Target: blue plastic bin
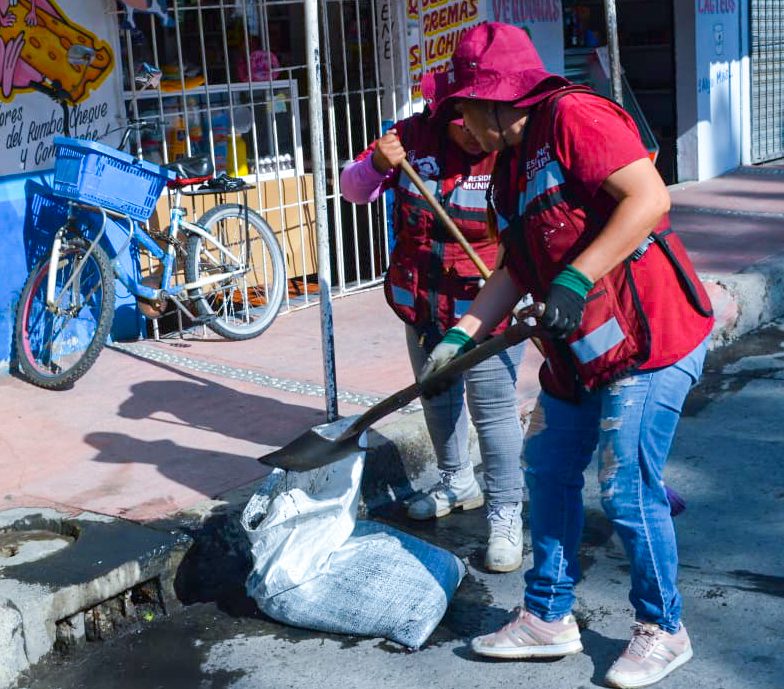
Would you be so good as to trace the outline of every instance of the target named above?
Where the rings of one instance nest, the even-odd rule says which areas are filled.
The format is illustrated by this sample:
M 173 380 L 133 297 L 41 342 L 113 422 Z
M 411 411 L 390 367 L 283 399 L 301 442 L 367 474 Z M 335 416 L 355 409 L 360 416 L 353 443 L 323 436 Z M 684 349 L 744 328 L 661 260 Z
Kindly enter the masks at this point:
M 125 214 L 138 221 L 148 220 L 167 181 L 177 178 L 174 172 L 99 143 L 64 137 L 56 137 L 54 141 L 56 158 L 53 186 L 55 193 L 72 200 L 96 205 Z

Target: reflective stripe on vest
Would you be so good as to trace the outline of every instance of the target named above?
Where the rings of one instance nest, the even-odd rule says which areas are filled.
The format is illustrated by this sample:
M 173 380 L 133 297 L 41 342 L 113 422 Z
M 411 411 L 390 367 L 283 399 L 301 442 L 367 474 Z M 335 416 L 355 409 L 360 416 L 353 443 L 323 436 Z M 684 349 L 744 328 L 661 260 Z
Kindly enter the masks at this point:
M 399 182 L 399 186 L 406 190 L 408 193 L 421 199 L 424 198 L 414 183 L 405 173 L 401 173 Z M 437 180 L 427 178 L 422 180 L 424 185 L 431 194 L 435 195 L 437 192 Z
M 473 302 L 473 300 L 460 300 L 456 299 L 454 302 L 454 314 L 455 318 L 461 318 L 468 310 Z
M 625 336 L 616 318 L 612 318 L 580 339 L 570 344 L 571 349 L 580 362 L 585 364 L 605 354 L 624 340 Z
M 523 216 L 528 206 L 533 200 L 554 190 L 559 188 L 566 183 L 561 166 L 557 160 L 553 160 L 536 172 L 534 178 L 527 183 L 525 193 L 519 196 L 518 213 Z
M 413 308 L 415 305 L 415 298 L 412 292 L 396 285 L 391 285 L 393 301 L 401 306 L 405 306 Z
M 456 206 L 467 209 L 478 209 L 486 207 L 486 189 L 466 189 L 459 184 L 454 190 L 450 198 L 450 204 Z

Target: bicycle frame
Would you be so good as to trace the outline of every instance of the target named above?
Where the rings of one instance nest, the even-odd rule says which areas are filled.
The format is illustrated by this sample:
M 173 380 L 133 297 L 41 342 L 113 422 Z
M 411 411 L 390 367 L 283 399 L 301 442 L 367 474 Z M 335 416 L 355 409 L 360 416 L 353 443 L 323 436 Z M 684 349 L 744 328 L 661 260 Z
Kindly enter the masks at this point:
M 154 301 L 164 298 L 171 298 L 176 306 L 192 316 L 180 300 L 180 294 L 222 281 L 247 272 L 248 268 L 228 249 L 202 226 L 184 220 L 185 211 L 180 205 L 182 193 L 179 187 L 175 193 L 175 200 L 170 212 L 169 238 L 175 240 L 182 231 L 199 236 L 236 265 L 238 269 L 203 278 L 195 282 L 171 285 L 176 259 L 176 248 L 173 241 L 164 249 L 135 221 L 126 215 L 92 205 L 69 201 L 69 222 L 57 231 L 51 251 L 47 287 L 47 308 L 54 313 L 59 313 L 59 302 L 79 276 L 81 269 L 76 269 L 60 292 L 60 296 L 55 299 L 56 275 L 64 236 L 76 218 L 76 210 L 99 213 L 102 218 L 101 226 L 87 251 L 86 258 L 105 234 L 107 218 L 111 217 L 123 221 L 127 226 L 128 235 L 124 245 L 111 259 L 111 264 L 116 277 L 134 296 L 147 300 Z M 154 288 L 143 284 L 130 275 L 119 260 L 134 240 L 163 265 L 160 288 Z

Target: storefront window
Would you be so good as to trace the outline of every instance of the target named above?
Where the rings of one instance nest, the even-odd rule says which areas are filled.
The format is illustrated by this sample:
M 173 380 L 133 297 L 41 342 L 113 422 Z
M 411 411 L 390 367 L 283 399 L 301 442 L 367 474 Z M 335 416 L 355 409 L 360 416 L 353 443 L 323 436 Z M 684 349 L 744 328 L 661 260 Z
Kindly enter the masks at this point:
M 291 28 L 289 17 L 273 16 L 260 12 L 259 2 L 202 2 L 178 3 L 166 22 L 155 15 L 135 15 L 134 27 L 125 27 L 121 41 L 124 70 L 124 94 L 129 117 L 155 119 L 161 126 L 148 130 L 134 142 L 136 150 L 147 160 L 166 162 L 191 155 L 208 155 L 213 159 L 217 173 L 227 172 L 233 176 L 252 176 L 255 180 L 303 173 L 303 164 L 300 137 L 299 86 L 294 73 Z M 145 63 L 156 65 L 163 71 L 160 90 L 138 90 L 133 77 Z

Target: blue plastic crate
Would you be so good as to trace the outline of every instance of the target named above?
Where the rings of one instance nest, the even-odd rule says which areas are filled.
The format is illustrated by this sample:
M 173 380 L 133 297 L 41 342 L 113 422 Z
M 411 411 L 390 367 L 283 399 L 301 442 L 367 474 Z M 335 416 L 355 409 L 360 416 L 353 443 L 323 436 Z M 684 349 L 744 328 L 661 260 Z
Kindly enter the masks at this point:
M 174 172 L 99 143 L 64 137 L 56 137 L 54 141 L 56 158 L 53 188 L 57 194 L 73 200 L 96 205 L 125 214 L 138 221 L 144 221 L 150 217 L 166 182 L 177 178 Z

